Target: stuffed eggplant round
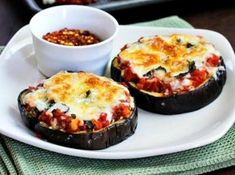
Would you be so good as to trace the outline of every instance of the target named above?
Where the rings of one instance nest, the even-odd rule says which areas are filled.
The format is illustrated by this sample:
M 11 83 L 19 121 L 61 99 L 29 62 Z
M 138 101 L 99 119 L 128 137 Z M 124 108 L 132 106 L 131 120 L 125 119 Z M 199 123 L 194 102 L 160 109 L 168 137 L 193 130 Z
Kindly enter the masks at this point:
M 110 79 L 98 76 L 91 73 L 79 72 L 60 72 L 44 81 L 35 87 L 30 87 L 22 91 L 18 97 L 18 105 L 23 121 L 30 129 L 34 130 L 45 139 L 51 142 L 70 147 L 93 150 L 96 149 L 102 149 L 118 143 L 133 135 L 137 126 L 137 109 L 134 100 L 131 96 L 127 88 L 122 85 L 117 83 Z
M 135 98 L 138 107 L 142 108 L 148 111 L 163 114 L 176 114 L 193 111 L 201 108 L 210 103 L 218 97 L 222 90 L 226 80 L 226 68 L 221 55 L 212 44 L 205 40 L 202 36 L 198 36 L 182 34 L 174 34 L 170 35 L 143 37 L 137 41 L 122 48 L 120 52 L 113 60 L 111 66 L 111 77 L 117 81 L 125 81 L 131 93 Z

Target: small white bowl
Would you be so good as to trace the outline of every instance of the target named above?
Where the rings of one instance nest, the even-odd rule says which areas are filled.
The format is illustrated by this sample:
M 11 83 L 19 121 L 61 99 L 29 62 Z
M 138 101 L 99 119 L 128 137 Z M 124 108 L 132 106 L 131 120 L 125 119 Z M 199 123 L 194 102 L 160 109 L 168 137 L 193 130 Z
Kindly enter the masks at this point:
M 33 43 L 37 62 L 40 72 L 49 77 L 61 70 L 94 72 L 99 75 L 103 74 L 105 67 L 107 63 L 110 58 L 110 54 L 112 50 L 112 46 L 113 40 L 116 35 L 118 31 L 118 23 L 114 17 L 103 11 L 95 8 L 85 6 L 73 5 L 64 5 L 60 6 L 52 7 L 41 11 L 32 17 L 29 24 L 30 28 L 33 38 Z M 49 32 L 57 31 L 64 28 L 87 30 L 99 37 L 102 40 L 99 43 L 90 45 L 82 46 L 66 46 L 52 43 L 42 39 L 43 35 L 47 34 Z

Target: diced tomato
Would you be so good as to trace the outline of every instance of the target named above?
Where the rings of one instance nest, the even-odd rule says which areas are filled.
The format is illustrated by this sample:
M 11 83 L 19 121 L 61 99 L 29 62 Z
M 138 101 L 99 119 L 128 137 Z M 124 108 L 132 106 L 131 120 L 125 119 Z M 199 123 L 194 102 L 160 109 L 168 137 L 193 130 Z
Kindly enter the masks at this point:
M 128 118 L 130 114 L 130 110 L 128 106 L 122 105 L 121 104 L 122 115 L 124 118 Z
M 92 120 L 93 126 L 94 124 L 94 129 L 97 130 L 101 129 L 103 126 L 101 122 L 97 120 Z
M 106 121 L 102 121 L 102 126 L 105 127 L 109 125 L 109 121 L 107 119 Z
M 142 78 L 138 81 L 137 86 L 137 88 L 152 92 L 164 92 L 165 88 L 164 87 L 163 81 L 162 83 L 158 78 L 154 77 L 152 78 Z
M 47 124 L 47 125 L 51 125 L 51 116 L 49 115 L 44 111 L 39 115 L 39 120 Z
M 139 80 L 137 84 L 136 84 L 138 89 L 144 89 L 144 84 L 145 86 L 146 79 L 142 78 L 140 79 Z
M 56 109 L 52 111 L 53 117 L 54 117 L 60 122 L 64 122 L 68 123 L 71 122 L 71 117 L 67 115 L 63 112 L 58 109 Z
M 71 126 L 72 118 L 69 116 L 65 114 L 65 113 L 58 109 L 56 109 L 52 111 L 53 118 L 55 118 L 57 120 L 58 124 L 59 127 L 66 130 L 70 131 L 71 130 Z
M 87 129 L 86 125 L 82 124 L 84 125 L 79 126 L 79 130 L 82 131 L 86 130 Z
M 169 96 L 170 96 L 174 93 L 173 92 L 172 88 L 170 84 L 165 84 L 167 83 L 163 84 L 164 90 L 164 95 Z
M 219 65 L 220 61 L 219 57 L 215 55 L 213 55 L 207 59 L 207 65 L 213 67 L 215 67 Z
M 99 120 L 102 121 L 106 121 L 107 119 L 107 113 L 102 112 L 100 115 Z
M 137 74 L 133 73 L 131 68 L 130 67 L 126 67 L 128 68 L 124 69 L 124 75 L 123 76 L 125 80 L 129 82 L 137 80 L 138 78 Z
M 167 84 L 159 80 L 158 78 L 154 77 L 152 78 L 142 78 L 138 81 L 137 86 L 140 89 L 146 90 L 146 91 L 162 93 L 166 93 L 166 95 L 171 95 L 172 93 L 172 89 L 170 85 L 171 84 Z
M 70 127 L 71 119 L 72 121 L 71 117 L 68 116 L 64 114 L 64 115 L 61 116 L 57 118 L 58 121 L 61 126 L 63 126 L 63 129 L 66 129 Z
M 86 126 L 80 120 L 76 118 L 74 119 L 70 116 L 65 114 L 65 113 L 58 109 L 54 109 L 56 110 L 53 110 L 51 115 L 45 111 L 40 114 L 39 119 L 41 121 L 42 121 L 48 125 L 51 126 L 53 121 L 56 120 L 57 126 L 59 129 L 63 129 L 68 132 L 71 133 L 75 132 L 80 131 L 86 130 Z
M 109 125 L 109 121 L 107 119 L 107 113 L 101 113 L 99 118 L 98 121 L 102 123 L 102 127 L 105 127 Z
M 113 110 L 113 116 L 112 116 L 115 121 L 119 120 L 120 118 L 121 117 L 128 118 L 130 114 L 131 111 L 129 106 L 123 105 L 125 104 L 121 104 L 119 105 L 114 107 Z
M 192 85 L 195 87 L 197 87 L 203 83 L 208 77 L 208 72 L 205 70 L 204 69 L 202 70 L 195 69 L 192 73 L 191 71 L 191 78 L 190 78 L 192 81 Z

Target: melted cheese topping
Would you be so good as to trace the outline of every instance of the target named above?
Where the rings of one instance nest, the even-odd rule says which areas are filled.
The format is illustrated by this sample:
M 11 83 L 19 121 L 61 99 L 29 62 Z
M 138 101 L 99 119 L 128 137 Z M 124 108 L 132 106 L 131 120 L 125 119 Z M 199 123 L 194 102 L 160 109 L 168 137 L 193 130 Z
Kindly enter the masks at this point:
M 159 67 L 163 67 L 166 71 L 169 77 L 176 76 L 189 70 L 189 62 L 194 61 L 197 68 L 202 67 L 207 58 L 212 54 L 216 55 L 220 58 L 220 53 L 215 50 L 214 46 L 206 41 L 203 37 L 183 34 L 174 34 L 167 36 L 160 36 L 144 37 L 139 39 L 138 42 L 133 43 L 125 49 L 118 54 L 122 63 L 128 61 L 133 69 L 133 72 L 137 74 L 139 78 L 151 70 Z
M 79 119 L 86 120 L 98 119 L 102 112 L 107 112 L 107 119 L 111 121 L 113 107 L 120 104 L 122 101 L 126 101 L 128 97 L 127 97 L 126 93 L 129 94 L 128 90 L 123 86 L 107 78 L 94 75 L 95 74 L 81 72 L 77 73 L 59 72 L 59 73 L 44 81 L 43 86 L 36 90 L 26 95 L 23 102 L 24 104 L 28 104 L 31 106 L 35 106 L 40 111 L 46 110 L 50 112 L 54 109 L 59 109 L 69 114 L 75 114 Z M 131 104 L 124 104 L 132 106 L 134 106 L 132 98 Z M 53 101 L 54 103 L 53 105 L 49 104 Z

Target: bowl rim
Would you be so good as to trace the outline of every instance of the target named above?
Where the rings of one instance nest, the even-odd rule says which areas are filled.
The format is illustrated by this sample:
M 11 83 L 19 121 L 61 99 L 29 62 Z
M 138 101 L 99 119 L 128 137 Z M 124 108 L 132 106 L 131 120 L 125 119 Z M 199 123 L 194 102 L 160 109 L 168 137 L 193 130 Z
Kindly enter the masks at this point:
M 81 5 L 60 5 L 58 6 L 50 7 L 43 10 L 42 10 L 34 15 L 30 20 L 29 25 L 30 31 L 32 35 L 45 44 L 56 47 L 60 48 L 75 49 L 85 49 L 102 46 L 103 45 L 112 41 L 117 34 L 119 29 L 119 24 L 117 20 L 111 15 L 103 10 L 93 7 Z M 82 9 L 80 8 L 86 9 L 100 13 L 106 16 L 111 19 L 111 20 L 114 24 L 115 29 L 111 36 L 110 36 L 106 39 L 94 44 L 78 46 L 70 46 L 62 45 L 50 42 L 46 40 L 45 40 L 34 33 L 32 29 L 32 23 L 35 18 L 42 13 L 45 13 L 45 11 L 50 11 L 54 9 L 63 9 L 66 8 L 73 8 Z

